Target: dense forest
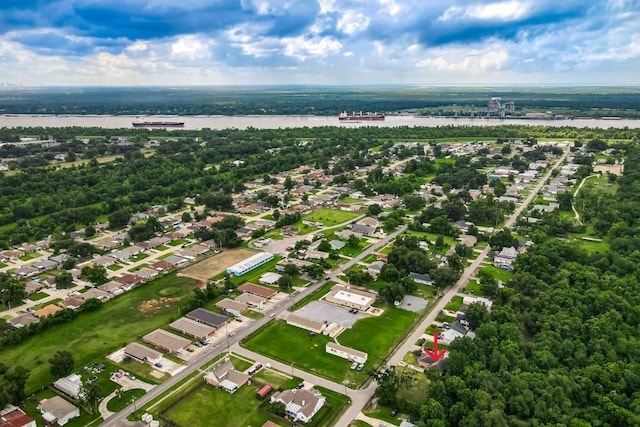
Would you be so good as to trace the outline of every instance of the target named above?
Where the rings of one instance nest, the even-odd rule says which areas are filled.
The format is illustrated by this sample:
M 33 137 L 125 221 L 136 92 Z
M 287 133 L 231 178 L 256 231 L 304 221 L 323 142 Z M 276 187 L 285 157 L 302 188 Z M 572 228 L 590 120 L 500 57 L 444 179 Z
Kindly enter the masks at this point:
M 601 213 L 609 226 L 610 250 L 604 253 L 588 253 L 577 245 L 554 239 L 536 245 L 516 260 L 514 277 L 499 292 L 491 313 L 480 317 L 475 339 L 463 338 L 452 343 L 444 372 L 431 371 L 427 402 L 420 410 L 420 423 L 427 426 L 524 426 L 547 425 L 588 426 L 640 426 L 640 269 L 640 148 L 632 145 L 628 150 L 624 176 L 620 178 L 616 197 L 607 201 L 608 208 Z
M 612 115 L 639 118 L 640 92 L 634 88 L 421 88 L 402 87 L 381 89 L 336 87 L 288 87 L 218 88 L 196 87 L 170 88 L 111 88 L 86 87 L 80 88 L 0 89 L 0 114 L 84 114 L 142 115 L 151 114 L 196 115 L 244 115 L 248 114 L 267 115 L 335 115 L 341 111 L 384 111 L 389 113 L 409 110 L 425 114 L 446 115 L 462 107 L 474 106 L 479 110 L 484 110 L 490 97 L 501 97 L 505 100 L 515 101 L 517 111 L 547 110 L 551 109 L 563 114 L 594 117 Z

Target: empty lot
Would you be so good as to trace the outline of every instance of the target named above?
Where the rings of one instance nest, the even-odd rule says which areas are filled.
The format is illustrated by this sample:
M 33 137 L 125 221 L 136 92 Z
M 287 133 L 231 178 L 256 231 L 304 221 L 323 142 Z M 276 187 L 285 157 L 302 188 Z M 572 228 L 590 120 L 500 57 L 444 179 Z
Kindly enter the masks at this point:
M 203 281 L 205 282 L 212 277 L 220 273 L 224 272 L 226 268 L 255 254 L 255 252 L 244 249 L 232 249 L 230 250 L 226 250 L 218 254 L 190 266 L 181 271 L 182 275 Z

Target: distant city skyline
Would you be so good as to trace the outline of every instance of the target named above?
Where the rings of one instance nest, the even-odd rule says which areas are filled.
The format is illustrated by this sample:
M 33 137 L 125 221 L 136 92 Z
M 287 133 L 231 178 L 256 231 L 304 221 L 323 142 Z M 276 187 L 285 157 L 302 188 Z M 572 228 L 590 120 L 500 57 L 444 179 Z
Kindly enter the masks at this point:
M 503 0 L 499 1 L 461 0 L 442 1 L 424 0 L 192 0 L 180 2 L 173 0 L 11 0 L 0 2 L 0 86 L 155 86 L 296 85 L 543 86 L 640 85 L 640 0 Z

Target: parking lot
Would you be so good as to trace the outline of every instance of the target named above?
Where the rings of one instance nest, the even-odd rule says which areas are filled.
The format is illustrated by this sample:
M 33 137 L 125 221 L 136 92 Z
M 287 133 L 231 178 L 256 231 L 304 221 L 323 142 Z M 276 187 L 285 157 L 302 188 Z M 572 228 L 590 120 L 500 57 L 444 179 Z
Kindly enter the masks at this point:
M 359 312 L 356 314 L 350 313 L 348 308 L 341 307 L 337 305 L 322 301 L 313 301 L 295 312 L 295 314 L 310 320 L 321 322 L 327 321 L 329 324 L 335 322 L 346 328 L 350 328 L 357 320 L 368 316 Z
M 398 307 L 408 311 L 419 312 L 425 309 L 428 303 L 428 300 L 416 296 L 406 295 L 401 303 Z

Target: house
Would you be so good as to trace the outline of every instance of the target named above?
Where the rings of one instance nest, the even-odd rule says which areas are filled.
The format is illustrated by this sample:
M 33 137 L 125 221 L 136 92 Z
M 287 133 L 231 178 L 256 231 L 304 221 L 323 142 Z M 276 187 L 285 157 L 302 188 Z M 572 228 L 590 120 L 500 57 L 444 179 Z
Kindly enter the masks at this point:
M 205 339 L 213 335 L 216 329 L 215 327 L 212 327 L 200 322 L 187 318 L 183 317 L 169 324 L 169 327 L 183 334 L 200 340 Z
M 513 269 L 512 264 L 515 260 L 518 254 L 516 249 L 513 247 L 505 247 L 495 256 L 493 262 L 494 266 L 498 267 L 502 269 L 510 271 Z
M 216 328 L 220 327 L 227 323 L 231 319 L 227 316 L 223 315 L 207 310 L 203 308 L 198 308 L 186 314 L 186 317 L 190 319 L 210 326 Z
M 380 224 L 378 220 L 374 218 L 370 217 L 366 217 L 357 222 L 357 224 L 360 224 L 373 228 L 374 230 L 378 228 Z
M 105 255 L 100 257 L 93 260 L 93 264 L 102 266 L 106 268 L 118 262 L 117 261 L 116 259 L 110 256 Z
M 166 263 L 172 266 L 172 267 L 181 265 L 186 263 L 189 261 L 185 258 L 174 255 L 172 255 L 162 260 Z
M 351 231 L 365 236 L 372 236 L 375 232 L 375 228 L 369 226 L 364 224 L 358 223 L 351 225 Z
M 82 397 L 81 389 L 82 387 L 82 380 L 80 375 L 76 374 L 70 374 L 69 376 L 63 377 L 59 379 L 53 383 L 54 388 L 72 398 L 75 399 Z
M 409 273 L 409 277 L 417 283 L 429 286 L 433 286 L 433 281 L 428 274 L 421 274 L 413 272 Z
M 227 359 L 209 371 L 204 377 L 205 383 L 221 388 L 230 393 L 234 392 L 248 382 L 250 377 L 247 374 L 236 371 L 228 357 Z
M 129 344 L 125 347 L 123 351 L 125 355 L 130 357 L 142 363 L 146 362 L 152 364 L 156 363 L 162 358 L 162 354 L 159 352 L 143 345 L 135 342 Z
M 17 278 L 27 278 L 32 277 L 40 273 L 40 270 L 36 268 L 28 266 L 24 267 L 20 267 L 14 270 L 12 274 Z
M 145 267 L 135 271 L 135 275 L 145 280 L 145 281 L 150 279 L 158 275 L 160 273 L 156 270 L 151 268 Z
M 59 302 L 58 305 L 64 309 L 67 309 L 76 310 L 83 304 L 85 300 L 80 296 L 71 296 Z
M 220 309 L 234 316 L 239 316 L 243 313 L 248 309 L 248 305 L 226 298 L 223 299 L 215 304 L 216 308 Z
M 372 293 L 365 291 L 354 289 L 350 287 L 345 287 L 341 285 L 335 285 L 332 289 L 324 298 L 325 301 L 350 308 L 354 308 L 364 312 L 376 301 L 376 295 Z
M 127 274 L 123 276 L 115 279 L 117 280 L 115 281 L 122 283 L 125 287 L 129 287 L 130 288 L 140 283 L 144 282 L 144 279 L 136 274 Z
M 449 344 L 458 338 L 464 337 L 470 332 L 469 325 L 468 321 L 464 320 L 463 316 L 459 316 L 448 326 L 450 327 L 440 334 L 440 337 L 443 343 Z
M 43 283 L 34 281 L 29 281 L 25 286 L 25 293 L 28 295 L 32 295 L 38 292 L 44 288 L 46 287 Z
M 98 286 L 97 289 L 107 292 L 114 296 L 120 295 L 120 294 L 124 293 L 124 289 L 123 289 L 125 285 L 117 281 L 110 281 L 106 283 Z
M 63 309 L 53 304 L 50 304 L 38 310 L 33 312 L 33 314 L 39 318 L 41 318 L 51 316 L 58 312 L 62 310 Z
M 270 285 L 272 286 L 278 284 L 278 282 L 282 276 L 280 274 L 271 272 L 267 272 L 260 277 L 259 282 L 266 285 Z
M 107 292 L 97 288 L 90 288 L 88 291 L 80 295 L 85 301 L 93 298 L 97 299 L 101 301 L 105 301 L 111 298 L 112 296 L 111 294 Z
M 50 260 L 58 264 L 59 265 L 61 265 L 66 261 L 70 259 L 72 259 L 72 257 L 67 254 L 63 253 L 57 255 L 49 257 L 49 261 Z
M 463 298 L 463 305 L 467 306 L 474 303 L 479 303 L 485 305 L 488 310 L 491 310 L 493 303 L 493 301 L 487 298 L 477 296 L 465 295 Z
M 31 313 L 26 313 L 19 316 L 13 318 L 7 321 L 14 327 L 18 328 L 26 326 L 33 323 L 37 323 L 40 319 Z
M 235 302 L 246 305 L 252 307 L 259 308 L 257 309 L 262 310 L 267 301 L 265 298 L 261 297 L 248 293 L 244 293 L 235 298 Z
M 157 329 L 145 335 L 142 339 L 153 346 L 171 353 L 177 353 L 191 345 L 191 341 L 169 332 L 162 329 Z
M 376 261 L 372 263 L 367 267 L 367 272 L 375 279 L 377 278 L 385 264 L 383 261 Z
M 245 283 L 237 288 L 244 293 L 248 293 L 254 295 L 267 299 L 267 300 L 275 296 L 278 293 L 275 290 L 261 286 L 249 283 Z
M 50 425 L 54 424 L 54 423 L 60 426 L 64 426 L 70 420 L 79 416 L 80 412 L 78 408 L 59 396 L 56 396 L 51 398 L 40 401 L 38 408 L 42 415 L 44 421 Z
M 276 270 L 282 273 L 285 269 L 286 265 L 290 264 L 294 265 L 300 269 L 304 269 L 303 268 L 308 266 L 313 265 L 313 263 L 295 258 L 288 258 L 280 261 L 276 266 Z
M 368 354 L 364 352 L 348 347 L 342 345 L 335 342 L 329 341 L 326 345 L 325 349 L 327 353 L 355 362 L 365 364 L 368 358 Z
M 29 416 L 24 413 L 21 409 L 11 405 L 0 411 L 0 427 L 37 427 L 36 421 Z
M 345 247 L 346 245 L 345 243 L 339 240 L 331 240 L 329 243 L 331 247 L 332 250 L 337 251 L 338 251 Z
M 271 403 L 279 402 L 285 405 L 287 415 L 291 417 L 294 421 L 309 422 L 318 411 L 322 408 L 325 403 L 325 398 L 317 391 L 313 389 L 309 390 L 301 389 L 293 389 L 276 392 L 269 398 Z
M 308 249 L 305 255 L 305 259 L 326 259 L 330 256 L 328 252 L 324 252 L 313 249 Z
M 294 314 L 290 314 L 287 318 L 287 324 L 318 334 L 322 333 L 326 326 L 326 324 L 319 322 L 314 321 Z
M 150 266 L 157 271 L 167 271 L 173 268 L 173 264 L 171 264 L 163 260 L 159 260 Z
M 459 236 L 458 235 L 457 241 L 461 243 L 463 245 L 467 247 L 473 247 L 477 242 L 477 237 L 472 235 L 463 234 Z

